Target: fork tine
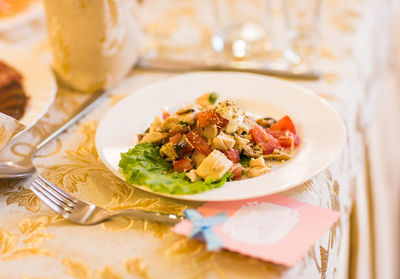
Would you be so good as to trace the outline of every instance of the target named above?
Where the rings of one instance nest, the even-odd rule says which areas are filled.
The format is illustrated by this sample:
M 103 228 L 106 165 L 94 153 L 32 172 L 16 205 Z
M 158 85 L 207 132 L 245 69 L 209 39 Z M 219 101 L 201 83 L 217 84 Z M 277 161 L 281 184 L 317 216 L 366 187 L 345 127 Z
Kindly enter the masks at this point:
M 73 197 L 67 193 L 63 191 L 56 186 L 54 184 L 47 180 L 42 177 L 43 176 L 38 175 L 38 178 L 49 187 L 51 188 L 59 194 L 70 201 L 71 202 L 77 204 L 77 200 L 76 202 Z
M 62 200 L 61 200 L 48 189 L 45 189 L 48 187 L 44 187 L 42 184 L 35 180 L 36 181 L 33 181 L 32 185 L 34 185 L 38 191 L 39 191 L 49 199 L 55 204 L 63 209 L 64 211 L 71 212 L 71 209 L 73 209 L 73 206 L 69 205 Z
M 64 198 L 64 196 L 59 194 L 59 192 L 54 190 L 53 191 L 53 187 L 48 187 L 48 186 L 45 180 L 41 180 L 37 179 L 33 182 L 39 184 L 41 188 L 42 188 L 47 192 L 62 202 L 66 205 L 72 208 L 76 203 L 72 203 L 69 199 Z
M 33 185 L 31 185 L 31 189 L 44 203 L 56 212 L 65 217 L 66 216 L 70 213 L 65 211 L 63 209 L 57 205 L 50 199 L 45 195 L 38 189 Z

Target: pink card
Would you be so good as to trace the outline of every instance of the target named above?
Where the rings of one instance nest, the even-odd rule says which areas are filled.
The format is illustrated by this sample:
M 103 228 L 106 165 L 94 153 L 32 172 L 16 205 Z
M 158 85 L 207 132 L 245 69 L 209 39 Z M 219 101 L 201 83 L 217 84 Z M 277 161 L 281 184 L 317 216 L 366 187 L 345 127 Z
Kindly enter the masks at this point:
M 219 236 L 223 243 L 223 248 L 256 258 L 287 266 L 293 266 L 329 228 L 338 220 L 340 213 L 315 206 L 278 195 L 272 195 L 264 197 L 246 200 L 227 202 L 210 202 L 197 209 L 205 217 L 212 216 L 226 210 L 229 217 L 225 222 L 214 227 L 214 232 Z M 174 232 L 188 236 L 193 226 L 189 220 L 185 219 L 174 227 Z

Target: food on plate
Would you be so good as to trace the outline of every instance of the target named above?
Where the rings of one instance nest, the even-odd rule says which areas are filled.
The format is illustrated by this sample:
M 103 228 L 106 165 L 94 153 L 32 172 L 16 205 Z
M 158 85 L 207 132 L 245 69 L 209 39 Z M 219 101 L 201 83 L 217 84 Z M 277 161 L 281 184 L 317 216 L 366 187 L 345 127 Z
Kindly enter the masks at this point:
M 13 16 L 19 13 L 20 12 L 27 10 L 34 2 L 38 2 L 38 0 L 16 0 L 18 1 L 12 0 L 1 0 L 0 3 L 0 18 L 4 18 Z
M 285 116 L 277 121 L 270 117 L 258 118 L 250 115 L 239 108 L 233 100 L 224 100 L 217 103 L 217 93 L 208 93 L 199 97 L 194 104 L 188 105 L 181 108 L 174 113 L 162 112 L 162 116 L 156 116 L 154 120 L 144 134 L 138 135 L 138 144 L 127 152 L 121 154 L 121 159 L 119 165 L 126 179 L 130 183 L 147 187 L 154 191 L 172 194 L 194 194 L 222 186 L 227 181 L 251 178 L 263 175 L 270 171 L 272 167 L 272 161 L 283 162 L 290 159 L 296 146 L 300 143 L 296 131 L 296 127 L 289 116 Z
M 18 120 L 23 116 L 28 99 L 24 91 L 22 81 L 23 83 L 23 78 L 19 72 L 10 66 L 0 60 L 0 112 L 10 116 Z

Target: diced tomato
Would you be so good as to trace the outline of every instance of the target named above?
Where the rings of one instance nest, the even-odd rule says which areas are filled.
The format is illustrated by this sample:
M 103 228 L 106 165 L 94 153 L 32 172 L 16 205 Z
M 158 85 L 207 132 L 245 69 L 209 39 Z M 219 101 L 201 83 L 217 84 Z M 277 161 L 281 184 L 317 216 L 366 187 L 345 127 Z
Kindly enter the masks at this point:
M 179 160 L 173 162 L 173 166 L 174 170 L 180 173 L 186 171 L 191 170 L 193 167 L 189 160 L 187 158 L 183 158 Z
M 278 139 L 279 144 L 283 147 L 288 148 L 286 147 L 291 147 L 291 143 L 292 139 L 290 138 L 293 138 L 294 144 L 296 147 L 300 142 L 300 141 L 297 135 L 289 131 L 275 131 L 268 129 L 267 128 L 266 132 L 271 135 L 275 138 Z
M 162 116 L 163 120 L 167 119 L 170 115 L 171 114 L 165 111 L 163 111 Z
M 266 154 L 271 154 L 274 150 L 275 149 L 280 147 L 278 140 L 271 135 L 266 133 L 266 132 L 261 126 L 257 125 L 254 128 L 249 131 L 252 137 L 252 141 L 257 144 L 262 144 L 263 148 L 263 153 Z
M 173 144 L 177 144 L 180 140 L 182 136 L 180 133 L 178 133 L 174 135 L 169 137 L 169 142 L 171 142 Z
M 275 138 L 277 139 L 282 136 L 286 136 L 286 131 L 276 131 L 269 129 L 265 129 L 266 132 L 271 135 Z
M 294 138 L 289 136 L 281 136 L 283 137 L 279 137 L 278 140 L 279 144 L 283 147 L 287 148 L 291 147 L 292 141 L 294 141 Z M 296 145 L 295 142 L 294 145 Z
M 238 163 L 240 159 L 238 150 L 234 149 L 232 149 L 224 151 L 224 153 L 229 160 L 230 160 L 234 163 Z
M 211 148 L 208 144 L 206 139 L 196 130 L 191 130 L 187 135 L 187 137 L 189 141 L 196 150 L 207 156 L 211 153 L 212 149 Z
M 198 122 L 198 127 L 202 128 L 216 124 L 215 125 L 220 128 L 225 127 L 229 122 L 230 121 L 224 118 L 217 112 L 210 110 L 206 110 L 201 112 L 200 112 L 195 116 Z
M 296 135 L 296 131 L 295 126 L 293 122 L 290 117 L 286 115 L 278 121 L 272 125 L 271 125 L 269 129 L 275 131 L 289 131 Z
M 231 169 L 230 171 L 232 172 L 233 176 L 232 180 L 240 180 L 242 177 L 242 173 L 244 169 L 241 165 L 241 164 L 237 163 L 239 164 L 234 165 Z

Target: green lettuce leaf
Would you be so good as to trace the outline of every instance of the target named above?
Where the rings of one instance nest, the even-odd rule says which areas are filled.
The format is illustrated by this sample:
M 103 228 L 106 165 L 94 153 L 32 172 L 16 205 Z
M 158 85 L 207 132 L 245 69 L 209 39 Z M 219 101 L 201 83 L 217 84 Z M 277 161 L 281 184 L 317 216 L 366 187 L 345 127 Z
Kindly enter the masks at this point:
M 228 172 L 218 181 L 207 180 L 207 181 L 199 180 L 201 181 L 192 182 L 186 177 L 184 173 L 172 172 L 172 164 L 166 161 L 160 156 L 159 151 L 160 147 L 156 147 L 149 143 L 140 143 L 125 153 L 121 153 L 121 159 L 119 163 L 121 170 L 125 177 L 127 182 L 133 184 L 147 187 L 156 192 L 159 192 L 171 194 L 194 194 L 206 191 L 215 188 L 221 187 L 224 183 L 232 178 L 232 173 Z

